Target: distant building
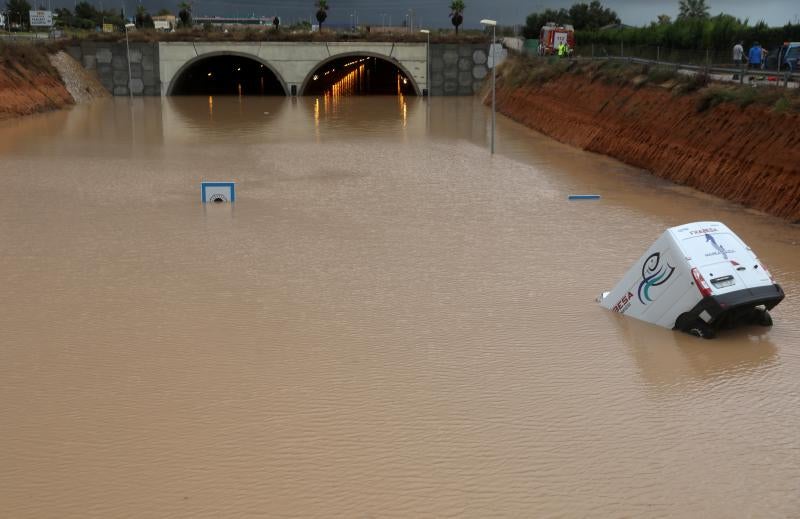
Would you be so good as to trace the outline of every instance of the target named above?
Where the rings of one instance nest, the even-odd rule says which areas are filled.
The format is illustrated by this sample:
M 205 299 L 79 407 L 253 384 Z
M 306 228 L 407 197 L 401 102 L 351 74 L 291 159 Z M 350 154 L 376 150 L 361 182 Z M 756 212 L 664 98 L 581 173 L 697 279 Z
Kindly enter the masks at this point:
M 210 24 L 211 26 L 218 27 L 225 30 L 234 30 L 248 28 L 256 28 L 267 29 L 272 28 L 274 17 L 194 17 L 192 22 L 196 25 L 201 25 Z
M 177 19 L 175 15 L 158 15 L 152 17 L 154 24 L 154 29 L 169 32 L 174 31 L 177 25 Z

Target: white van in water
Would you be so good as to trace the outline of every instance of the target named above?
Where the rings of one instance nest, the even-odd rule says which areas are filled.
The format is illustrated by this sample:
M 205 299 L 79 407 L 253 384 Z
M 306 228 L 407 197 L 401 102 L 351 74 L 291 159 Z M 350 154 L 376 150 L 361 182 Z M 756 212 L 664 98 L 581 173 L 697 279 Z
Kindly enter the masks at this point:
M 668 229 L 626 274 L 611 292 L 605 292 L 598 300 L 603 307 L 644 321 L 709 339 L 714 337 L 719 329 L 749 323 L 772 326 L 772 319 L 768 312 L 784 298 L 784 292 L 775 282 L 767 269 L 754 253 L 736 234 L 720 222 L 696 222 Z

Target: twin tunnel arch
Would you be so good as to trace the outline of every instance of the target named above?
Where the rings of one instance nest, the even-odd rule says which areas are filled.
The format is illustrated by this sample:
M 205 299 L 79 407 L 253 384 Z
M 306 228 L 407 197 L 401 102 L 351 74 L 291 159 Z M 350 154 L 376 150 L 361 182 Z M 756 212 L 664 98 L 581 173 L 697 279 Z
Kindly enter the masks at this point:
M 168 88 L 167 95 L 241 95 L 257 96 L 262 95 L 285 96 L 293 94 L 300 95 L 420 95 L 420 90 L 413 77 L 400 63 L 387 57 L 372 53 L 358 52 L 338 54 L 320 62 L 309 72 L 296 92 L 292 92 L 278 71 L 268 62 L 252 54 L 227 51 L 202 54 L 188 61 L 177 71 Z

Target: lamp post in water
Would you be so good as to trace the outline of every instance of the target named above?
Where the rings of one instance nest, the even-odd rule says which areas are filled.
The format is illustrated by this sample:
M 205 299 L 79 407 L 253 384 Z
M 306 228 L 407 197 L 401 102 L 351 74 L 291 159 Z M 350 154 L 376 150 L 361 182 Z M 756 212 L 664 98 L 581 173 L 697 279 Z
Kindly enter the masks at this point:
M 133 99 L 132 84 L 132 77 L 131 66 L 130 53 L 128 33 L 128 21 L 125 15 L 125 6 L 123 1 L 122 7 L 123 25 L 124 25 L 126 44 L 126 48 L 128 71 L 128 84 L 129 96 L 131 100 Z
M 426 48 L 426 85 L 427 97 L 429 98 L 431 94 L 430 85 L 430 31 L 426 29 L 421 29 L 420 32 L 427 35 L 427 39 Z
M 492 106 L 491 129 L 491 154 L 495 154 L 495 130 L 496 96 L 495 92 L 496 76 L 496 68 L 497 62 L 495 52 L 496 28 L 496 20 L 483 19 L 480 23 L 485 26 L 492 26 L 492 41 L 490 47 L 490 51 L 492 74 Z

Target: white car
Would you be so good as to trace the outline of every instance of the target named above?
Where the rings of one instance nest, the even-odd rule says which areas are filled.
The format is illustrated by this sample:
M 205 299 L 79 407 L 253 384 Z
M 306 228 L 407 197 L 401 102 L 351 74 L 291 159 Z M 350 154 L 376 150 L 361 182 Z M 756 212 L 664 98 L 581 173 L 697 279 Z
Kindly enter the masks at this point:
M 744 323 L 772 326 L 772 319 L 768 312 L 784 299 L 784 292 L 752 250 L 732 231 L 721 222 L 696 222 L 668 229 L 634 265 L 612 291 L 603 293 L 598 300 L 601 305 L 610 310 L 667 328 L 680 330 L 704 338 L 713 338 L 719 329 L 732 327 Z

